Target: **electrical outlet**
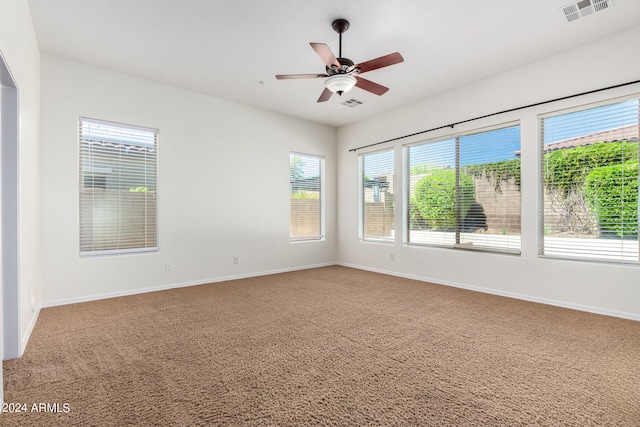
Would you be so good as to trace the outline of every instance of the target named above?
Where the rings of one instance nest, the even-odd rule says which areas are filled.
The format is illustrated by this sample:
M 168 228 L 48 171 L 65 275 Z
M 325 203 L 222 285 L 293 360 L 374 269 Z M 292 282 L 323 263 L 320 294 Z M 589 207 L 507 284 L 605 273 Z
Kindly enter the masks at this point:
M 172 262 L 167 262 L 169 261 L 165 262 L 165 270 L 168 271 L 172 271 Z
M 394 254 L 390 254 L 389 259 L 390 261 L 394 261 L 395 260 L 395 256 Z
M 239 264 L 239 257 L 235 256 L 233 258 L 233 264 Z

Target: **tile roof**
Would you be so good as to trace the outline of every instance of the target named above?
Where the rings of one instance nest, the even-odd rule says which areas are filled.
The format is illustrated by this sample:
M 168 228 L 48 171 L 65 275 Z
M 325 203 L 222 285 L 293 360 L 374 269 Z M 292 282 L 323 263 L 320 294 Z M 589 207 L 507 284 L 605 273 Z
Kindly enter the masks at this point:
M 583 136 L 571 138 L 547 144 L 544 147 L 545 152 L 552 151 L 580 146 L 586 146 L 591 145 L 597 142 L 609 142 L 629 140 L 637 141 L 638 139 L 640 127 L 638 123 L 633 124 L 598 132 Z

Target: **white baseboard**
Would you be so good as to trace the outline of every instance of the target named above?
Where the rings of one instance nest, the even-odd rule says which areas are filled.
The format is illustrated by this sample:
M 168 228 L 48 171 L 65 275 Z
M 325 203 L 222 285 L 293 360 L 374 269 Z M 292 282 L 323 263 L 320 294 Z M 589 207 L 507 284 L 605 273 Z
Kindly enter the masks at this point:
M 29 340 L 33 330 L 35 326 L 40 313 L 40 308 L 37 308 L 33 316 L 32 317 L 27 329 L 22 337 L 19 357 L 22 357 L 26 349 Z
M 463 284 L 433 279 L 426 277 L 412 275 L 381 269 L 346 263 L 337 262 L 337 265 L 369 271 L 399 277 L 464 289 L 479 292 L 522 300 L 576 310 L 626 319 L 636 321 L 640 321 L 640 315 L 631 313 L 572 303 L 516 293 L 496 290 Z
M 104 293 L 72 298 L 61 299 L 41 302 L 40 307 L 44 308 L 72 304 L 99 300 L 145 293 L 179 288 L 233 280 L 295 271 L 337 265 L 334 262 L 272 270 L 244 274 L 227 276 L 200 280 L 196 281 L 179 283 L 136 289 Z

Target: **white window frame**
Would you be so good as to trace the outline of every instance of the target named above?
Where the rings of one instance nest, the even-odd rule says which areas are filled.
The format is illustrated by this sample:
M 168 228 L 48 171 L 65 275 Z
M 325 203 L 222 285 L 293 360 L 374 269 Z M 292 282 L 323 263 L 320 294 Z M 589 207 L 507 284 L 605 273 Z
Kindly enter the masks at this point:
M 459 149 L 459 139 L 468 136 L 480 134 L 515 127 L 519 127 L 521 132 L 521 124 L 519 120 L 516 120 L 457 133 L 450 134 L 411 143 L 403 145 L 402 149 L 403 167 L 402 165 L 404 190 L 403 193 L 403 241 L 405 245 L 413 246 L 438 247 L 448 249 L 458 249 L 500 253 L 515 255 L 520 255 L 522 246 L 521 243 L 522 229 L 519 235 L 510 236 L 510 241 L 506 244 L 493 247 L 491 241 L 482 245 L 475 245 L 467 243 L 461 241 L 461 237 L 460 223 L 456 224 L 456 228 L 454 236 L 455 240 L 454 244 L 417 242 L 410 241 L 410 210 L 411 172 L 408 157 L 409 150 L 413 147 L 433 143 L 443 142 L 449 140 L 454 140 L 455 152 L 451 154 L 454 159 L 454 170 L 457 174 L 460 168 L 459 159 L 460 154 Z M 520 197 L 520 218 L 522 218 L 522 197 Z M 522 180 L 522 171 L 520 171 L 520 180 Z M 521 135 L 520 142 L 520 151 L 522 137 Z M 461 221 L 458 217 L 455 221 Z
M 596 254 L 598 250 L 592 249 L 590 242 L 599 239 L 585 238 L 580 242 L 576 242 L 573 255 L 571 249 L 554 250 L 550 247 L 547 251 L 545 239 L 551 239 L 545 236 L 545 157 L 544 128 L 543 124 L 545 119 L 621 103 L 636 99 L 640 105 L 640 93 L 637 93 L 593 102 L 552 111 L 538 115 L 538 125 L 539 177 L 540 187 L 538 201 L 539 212 L 538 217 L 539 230 L 538 237 L 538 257 L 543 258 L 573 261 L 620 264 L 640 264 L 640 240 L 625 242 L 623 238 L 620 243 L 624 248 L 620 256 L 610 255 L 609 251 L 614 252 L 615 239 L 610 242 L 606 242 L 600 254 Z M 630 251 L 626 252 L 631 245 L 636 247 Z M 568 240 L 566 248 L 572 246 Z M 589 251 L 595 252 L 589 255 Z M 640 173 L 638 179 L 640 183 Z
M 377 236 L 367 236 L 365 232 L 365 203 L 366 205 L 365 196 L 364 167 L 364 161 L 365 157 L 379 155 L 386 153 L 390 153 L 392 160 L 391 171 L 393 171 L 390 184 L 393 190 L 395 186 L 395 158 L 396 152 L 395 148 L 392 147 L 363 153 L 358 156 L 358 236 L 359 240 L 368 242 L 389 243 L 394 243 L 397 236 L 397 230 L 395 230 L 395 220 L 392 222 L 394 231 L 392 235 L 387 237 Z M 395 205 L 398 203 L 396 199 L 395 190 L 394 191 L 394 219 L 395 217 Z
M 79 252 L 80 258 L 157 252 L 159 235 L 158 230 L 158 203 L 157 199 L 158 179 L 158 129 L 84 117 L 78 117 L 79 131 L 78 137 L 79 145 L 79 184 L 79 227 L 78 232 Z M 151 187 L 139 186 L 128 190 L 132 193 L 143 193 L 144 219 L 137 216 L 132 217 L 144 224 L 143 237 L 139 239 L 134 237 L 134 243 L 123 244 L 110 242 L 94 238 L 95 231 L 104 230 L 120 231 L 129 229 L 121 228 L 119 221 L 123 214 L 122 205 L 119 198 L 116 209 L 118 217 L 118 225 L 114 228 L 109 225 L 95 226 L 95 188 L 107 190 L 106 178 L 97 186 L 87 186 L 85 172 L 97 170 L 106 174 L 112 172 L 109 166 L 97 166 L 84 163 L 92 161 L 93 154 L 85 147 L 89 138 L 96 141 L 101 141 L 104 148 L 113 143 L 114 150 L 113 155 L 117 155 L 116 147 L 118 144 L 137 148 L 146 153 L 137 159 L 142 160 L 144 167 L 135 170 L 145 176 L 144 183 L 150 183 Z M 101 127 L 122 131 L 121 139 L 106 141 L 111 137 L 101 136 L 106 134 L 96 129 Z M 88 226 L 83 219 L 83 209 L 89 209 L 93 218 Z M 95 136 L 83 136 L 83 128 L 88 127 L 96 132 Z M 90 202 L 82 193 L 90 188 L 92 196 Z M 100 155 L 106 158 L 108 151 L 102 149 Z M 113 183 L 119 187 L 122 185 L 122 181 L 118 179 Z M 123 198 L 136 197 L 132 195 L 123 195 Z M 118 188 L 119 194 L 124 192 L 123 188 Z M 148 222 L 150 217 L 152 222 Z
M 292 217 L 292 196 L 293 192 L 290 173 L 290 189 L 289 193 L 290 203 L 290 217 L 289 221 L 290 227 L 290 242 L 321 241 L 325 239 L 325 213 L 326 185 L 325 168 L 326 160 L 324 156 L 292 151 L 289 156 L 290 162 L 291 163 L 292 156 L 298 156 L 309 159 L 317 160 L 319 163 L 319 215 L 318 222 L 319 234 L 296 235 L 296 236 L 292 235 L 291 230 L 293 218 Z

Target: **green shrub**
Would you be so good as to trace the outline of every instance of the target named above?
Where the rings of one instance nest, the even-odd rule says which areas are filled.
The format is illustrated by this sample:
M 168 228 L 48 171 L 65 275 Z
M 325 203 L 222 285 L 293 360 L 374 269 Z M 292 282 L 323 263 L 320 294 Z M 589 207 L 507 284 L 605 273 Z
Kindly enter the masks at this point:
M 495 191 L 499 194 L 501 191 L 501 185 L 504 181 L 506 183 L 513 181 L 520 190 L 521 178 L 520 168 L 521 160 L 518 156 L 518 158 L 511 159 L 495 162 L 471 165 L 465 166 L 465 171 L 476 178 L 488 178 L 493 182 Z
M 588 146 L 579 146 L 569 149 L 558 150 L 547 153 L 544 158 L 545 166 L 544 177 L 545 185 L 552 189 L 559 190 L 561 195 L 569 195 L 573 189 L 582 187 L 586 177 L 592 169 L 625 162 L 638 160 L 638 144 L 626 141 L 619 142 L 601 142 Z
M 316 200 L 320 198 L 318 192 L 309 192 L 304 190 L 300 190 L 290 194 L 290 198 L 293 199 L 309 199 Z
M 151 190 L 147 187 L 131 187 L 133 188 L 129 188 L 129 192 L 133 192 L 138 193 L 142 192 L 143 193 L 155 193 L 155 190 Z
M 436 230 L 452 230 L 456 228 L 455 208 L 456 192 L 455 193 L 456 183 L 455 171 L 450 169 L 437 169 L 431 171 L 415 184 L 415 205 L 418 213 L 423 218 L 420 222 L 412 211 L 411 221 L 417 224 L 423 221 L 430 228 Z M 464 218 L 475 198 L 475 191 L 473 179 L 468 175 L 461 172 L 460 177 L 460 218 Z
M 428 229 L 429 227 L 426 222 L 419 210 L 417 201 L 415 196 L 411 196 L 410 200 L 409 223 L 409 230 L 421 230 Z
M 638 162 L 628 162 L 628 163 L 601 167 L 593 169 L 585 178 L 585 196 L 591 208 L 595 213 L 600 225 L 601 230 L 604 235 L 623 237 L 638 236 Z
M 582 187 L 585 178 L 591 169 L 616 163 L 638 160 L 638 142 L 617 141 L 615 142 L 600 142 L 587 146 L 580 146 L 548 152 L 544 155 L 545 169 L 544 178 L 546 186 L 550 189 L 560 190 L 562 195 L 568 195 L 573 190 Z M 469 174 L 477 178 L 489 178 L 493 181 L 496 191 L 499 192 L 501 183 L 513 180 L 519 189 L 520 186 L 520 157 L 501 161 L 464 166 L 464 170 Z M 423 164 L 412 169 L 411 173 L 425 173 Z

